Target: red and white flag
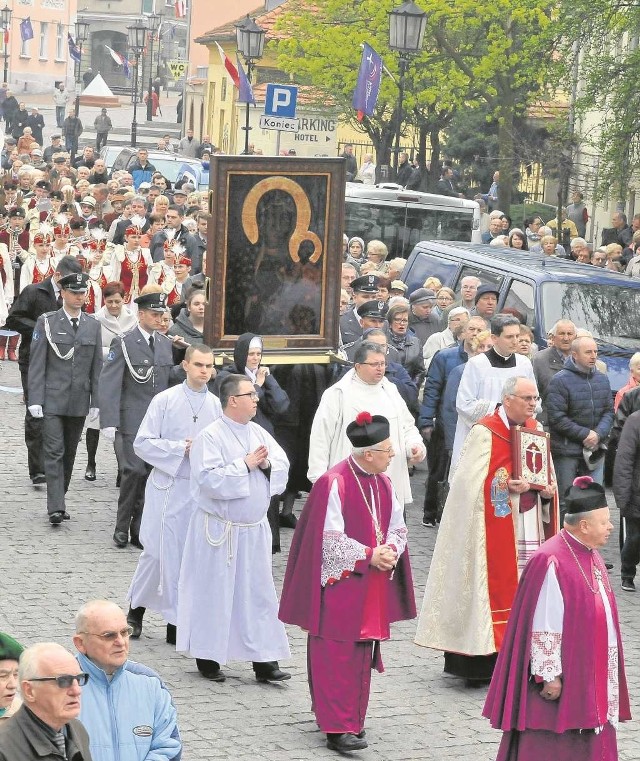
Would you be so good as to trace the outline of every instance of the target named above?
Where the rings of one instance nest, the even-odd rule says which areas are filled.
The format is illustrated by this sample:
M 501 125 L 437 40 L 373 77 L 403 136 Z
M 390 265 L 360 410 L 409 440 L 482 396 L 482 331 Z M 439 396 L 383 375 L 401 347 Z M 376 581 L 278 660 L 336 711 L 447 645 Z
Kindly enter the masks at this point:
M 186 0 L 175 0 L 175 18 L 184 18 L 186 15 Z
M 217 47 L 223 64 L 225 68 L 232 80 L 236 88 L 240 88 L 240 80 L 239 73 L 236 67 L 229 57 L 225 53 L 221 46 L 216 42 Z

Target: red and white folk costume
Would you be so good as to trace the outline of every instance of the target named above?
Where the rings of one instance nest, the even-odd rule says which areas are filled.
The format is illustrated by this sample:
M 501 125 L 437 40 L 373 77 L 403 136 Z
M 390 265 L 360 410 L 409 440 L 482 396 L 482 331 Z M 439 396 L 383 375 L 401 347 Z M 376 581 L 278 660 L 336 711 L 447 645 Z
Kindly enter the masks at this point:
M 11 259 L 6 244 L 0 242 L 0 271 L 1 289 L 3 292 L 6 305 L 8 307 L 12 304 L 14 297 L 14 272 Z
M 51 247 L 50 229 L 42 229 L 33 237 L 33 244 L 23 264 L 20 274 L 20 292 L 28 285 L 40 283 L 54 274 L 56 266 L 60 257 L 56 256 Z
M 140 292 L 148 282 L 148 276 L 153 264 L 149 250 L 136 245 L 141 233 L 140 228 L 131 225 L 125 231 L 125 246 L 118 245 L 114 247 L 113 257 L 111 261 L 111 272 L 112 280 L 122 282 L 125 289 L 125 303 L 130 304 L 139 296 Z

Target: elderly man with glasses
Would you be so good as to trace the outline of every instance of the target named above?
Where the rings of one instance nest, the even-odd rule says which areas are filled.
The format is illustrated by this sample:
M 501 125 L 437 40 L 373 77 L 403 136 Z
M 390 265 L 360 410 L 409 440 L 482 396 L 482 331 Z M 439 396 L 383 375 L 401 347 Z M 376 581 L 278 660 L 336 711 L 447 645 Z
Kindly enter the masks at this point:
M 18 677 L 23 704 L 11 719 L 3 723 L 0 733 L 0 761 L 59 761 L 64 758 L 73 761 L 92 761 L 87 730 L 77 718 L 80 712 L 82 687 L 87 683 L 88 675 L 82 671 L 71 653 L 57 643 L 39 643 L 23 651 L 20 657 Z
M 149 668 L 129 660 L 129 644 L 132 628 L 127 623 L 124 612 L 114 603 L 104 600 L 93 600 L 82 606 L 76 616 L 76 632 L 72 640 L 78 651 L 77 660 L 84 675 L 89 677 L 83 696 L 81 719 L 90 735 L 90 744 L 93 761 L 139 761 L 144 758 L 159 761 L 179 761 L 182 745 L 177 725 L 177 713 L 169 693 L 159 676 Z M 76 760 L 69 754 L 69 761 Z
M 312 484 L 337 463 L 349 456 L 351 447 L 346 431 L 347 427 L 363 409 L 387 417 L 390 425 L 390 436 L 396 455 L 387 470 L 401 505 L 412 503 L 408 466 L 423 461 L 426 455 L 425 447 L 412 415 L 393 382 L 386 378 L 386 349 L 374 343 L 363 342 L 354 353 L 354 369 L 348 371 L 340 380 L 324 392 L 312 425 L 308 477 Z
M 491 677 L 521 573 L 529 559 L 544 541 L 559 532 L 555 477 L 536 441 L 541 437 L 526 432 L 542 431 L 534 416 L 539 398 L 535 382 L 524 375 L 513 375 L 502 386 L 501 405 L 481 418 L 471 429 L 452 479 L 433 554 L 415 641 L 419 645 L 444 651 L 444 672 L 465 678 L 468 685 L 485 684 Z M 525 463 L 532 462 L 531 473 L 544 472 L 546 484 L 533 485 L 514 470 L 515 457 L 524 455 Z M 522 444 L 518 447 L 515 431 L 517 425 L 523 432 Z M 532 452 L 531 446 L 537 447 L 538 460 Z

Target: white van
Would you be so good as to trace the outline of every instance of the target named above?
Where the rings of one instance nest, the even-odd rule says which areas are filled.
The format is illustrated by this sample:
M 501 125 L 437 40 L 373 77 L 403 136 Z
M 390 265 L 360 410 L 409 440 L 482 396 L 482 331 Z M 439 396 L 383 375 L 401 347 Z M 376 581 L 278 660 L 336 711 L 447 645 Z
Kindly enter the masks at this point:
M 347 183 L 345 195 L 345 232 L 349 238 L 356 236 L 368 241 L 374 239 L 382 240 L 388 246 L 389 258 L 401 256 L 407 258 L 417 243 L 426 240 L 481 242 L 480 221 L 480 210 L 477 202 L 465 199 L 406 190 L 399 185 L 388 183 L 373 185 L 366 185 L 358 183 Z

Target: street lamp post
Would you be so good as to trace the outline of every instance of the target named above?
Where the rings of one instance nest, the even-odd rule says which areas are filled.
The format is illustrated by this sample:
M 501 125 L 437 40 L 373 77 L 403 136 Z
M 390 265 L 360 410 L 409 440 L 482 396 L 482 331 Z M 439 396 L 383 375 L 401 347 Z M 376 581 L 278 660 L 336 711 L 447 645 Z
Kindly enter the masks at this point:
M 149 59 L 149 84 L 147 96 L 147 110 L 146 117 L 147 121 L 152 121 L 153 113 L 152 109 L 153 77 L 153 61 L 154 41 L 155 35 L 159 27 L 162 17 L 161 15 L 154 12 L 147 17 L 148 21 L 148 28 L 150 39 L 149 48 L 150 52 Z M 158 54 L 159 52 L 159 44 L 158 46 Z
M 135 67 L 133 89 L 133 118 L 131 128 L 131 147 L 136 147 L 137 139 L 137 114 L 138 92 L 139 63 L 141 54 L 145 47 L 145 38 L 148 30 L 145 25 L 138 21 L 135 25 L 128 27 L 128 39 L 129 47 L 134 54 Z
M 412 0 L 408 0 L 399 7 L 389 12 L 389 48 L 399 53 L 399 67 L 398 100 L 395 130 L 394 167 L 397 175 L 399 163 L 401 129 L 403 118 L 403 105 L 405 77 L 411 55 L 419 53 L 422 48 L 427 16 Z
M 243 21 L 236 26 L 237 38 L 237 48 L 243 57 L 247 66 L 247 77 L 250 84 L 252 77 L 252 73 L 255 67 L 255 61 L 262 57 L 264 48 L 266 32 L 252 19 L 247 15 Z M 251 128 L 249 124 L 250 116 L 250 103 L 246 102 L 245 125 L 242 129 L 245 131 L 245 146 L 244 153 L 249 154 L 249 132 Z
M 8 45 L 6 41 L 6 35 L 7 31 L 10 27 L 11 18 L 12 14 L 12 10 L 5 3 L 5 7 L 0 12 L 2 22 L 3 36 L 4 64 L 4 71 L 3 82 L 7 84 L 8 78 L 8 57 L 9 59 Z
M 76 62 L 76 87 L 75 110 L 75 116 L 79 117 L 81 70 L 81 62 L 84 42 L 89 38 L 90 24 L 86 21 L 77 20 L 75 24 L 75 29 L 76 37 L 75 41 L 80 51 L 80 61 Z

